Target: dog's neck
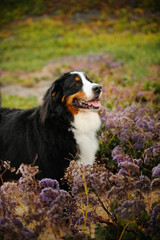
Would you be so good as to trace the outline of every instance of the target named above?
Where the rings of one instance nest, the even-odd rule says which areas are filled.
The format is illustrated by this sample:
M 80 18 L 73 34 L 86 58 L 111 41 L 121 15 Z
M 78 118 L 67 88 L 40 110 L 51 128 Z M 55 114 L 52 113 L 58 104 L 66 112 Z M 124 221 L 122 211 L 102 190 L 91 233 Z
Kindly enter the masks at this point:
M 88 164 L 93 164 L 95 157 L 96 152 L 98 149 L 98 143 L 96 135 L 98 130 L 100 127 L 101 123 L 99 115 L 97 112 L 88 111 L 88 112 L 85 111 L 83 112 L 84 111 L 80 112 L 76 115 L 74 116 L 73 127 L 72 131 L 73 131 L 75 139 L 79 147 L 80 152 L 78 161 L 79 163 Z

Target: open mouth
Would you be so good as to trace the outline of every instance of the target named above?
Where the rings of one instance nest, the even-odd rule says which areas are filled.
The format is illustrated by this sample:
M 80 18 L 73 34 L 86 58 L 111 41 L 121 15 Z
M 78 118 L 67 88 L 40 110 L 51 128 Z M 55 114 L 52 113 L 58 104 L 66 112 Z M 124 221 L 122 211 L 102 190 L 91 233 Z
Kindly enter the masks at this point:
M 89 109 L 94 110 L 99 110 L 100 106 L 101 108 L 101 104 L 99 100 L 100 99 L 93 99 L 88 101 L 82 100 L 84 99 L 79 99 L 75 98 L 73 102 L 73 105 L 77 108 Z

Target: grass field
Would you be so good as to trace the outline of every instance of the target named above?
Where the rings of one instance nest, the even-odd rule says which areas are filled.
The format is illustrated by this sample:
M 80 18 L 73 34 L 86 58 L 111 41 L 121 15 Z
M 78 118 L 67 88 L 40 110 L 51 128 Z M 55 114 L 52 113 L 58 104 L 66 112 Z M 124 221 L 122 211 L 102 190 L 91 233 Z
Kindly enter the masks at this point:
M 159 51 L 160 43 L 159 41 L 160 37 L 160 33 L 153 33 L 152 29 L 146 33 L 145 31 L 134 31 L 132 27 L 127 26 L 122 22 L 121 24 L 113 22 L 113 23 L 108 22 L 108 25 L 102 21 L 92 22 L 88 24 L 81 22 L 75 24 L 71 22 L 56 21 L 48 17 L 37 19 L 29 18 L 22 22 L 14 23 L 7 29 L 2 30 L 0 34 L 1 40 L 0 48 L 1 56 L 0 54 L 1 70 L 18 71 L 33 71 L 40 69 L 52 59 L 56 59 L 68 55 L 72 56 L 82 54 L 86 54 L 90 52 L 104 52 L 113 54 L 116 60 L 123 60 L 127 68 L 136 76 L 141 77 L 148 74 L 150 66 L 160 62 L 160 55 Z
M 7 96 L 3 94 L 2 97 L 3 108 L 4 107 L 9 107 L 20 108 L 24 108 L 28 109 L 29 108 L 36 107 L 37 105 L 37 101 L 36 97 L 20 97 L 16 95 L 13 95 Z

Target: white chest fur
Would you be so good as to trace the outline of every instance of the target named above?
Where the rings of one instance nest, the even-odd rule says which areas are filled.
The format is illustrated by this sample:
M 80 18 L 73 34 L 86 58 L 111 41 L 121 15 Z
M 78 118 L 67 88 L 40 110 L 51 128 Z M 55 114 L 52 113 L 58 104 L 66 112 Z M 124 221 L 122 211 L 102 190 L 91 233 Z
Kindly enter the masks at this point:
M 98 144 L 97 140 L 96 135 L 97 130 L 100 128 L 101 123 L 100 118 L 97 112 L 93 112 L 87 111 L 89 112 L 83 111 L 85 112 L 80 112 L 76 115 L 74 116 L 73 127 L 74 127 L 72 130 L 77 143 L 79 146 L 80 151 L 79 158 L 78 162 L 85 164 L 93 164 L 93 163 L 95 159 L 95 154 L 98 149 Z

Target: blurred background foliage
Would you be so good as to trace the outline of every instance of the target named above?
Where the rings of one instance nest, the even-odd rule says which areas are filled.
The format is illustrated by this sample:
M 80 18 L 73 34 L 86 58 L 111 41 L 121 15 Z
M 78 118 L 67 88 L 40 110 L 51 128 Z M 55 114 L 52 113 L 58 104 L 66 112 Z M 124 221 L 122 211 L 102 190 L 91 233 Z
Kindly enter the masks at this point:
M 81 1 L 83 0 L 78 1 L 72 0 L 68 1 L 64 0 L 57 1 L 57 0 L 16 0 L 1 0 L 1 4 L 0 8 L 1 14 L 1 24 L 7 23 L 14 20 L 18 20 L 30 16 L 40 16 L 45 14 L 56 15 L 66 14 L 71 17 L 74 13 L 81 12 L 85 13 L 90 10 L 95 9 L 109 14 L 118 15 L 125 15 L 126 11 L 125 9 L 129 9 L 132 10 L 137 9 L 141 9 L 138 14 L 142 14 L 144 12 L 158 12 L 160 9 L 160 4 L 159 0 L 120 0 L 122 1 L 116 0 L 93 0 Z
M 42 80 L 52 80 L 58 77 L 66 71 L 75 69 L 87 71 L 95 81 L 102 83 L 105 90 L 103 100 L 107 107 L 112 108 L 117 104 L 121 103 L 124 107 L 129 104 L 134 100 L 142 100 L 156 103 L 156 108 L 160 98 L 160 38 L 160 2 L 157 0 L 132 0 L 128 1 L 108 0 L 67 1 L 63 0 L 59 1 L 55 0 L 1 0 L 0 7 L 1 16 L 0 21 L 0 71 L 1 77 L 0 82 L 2 86 L 12 84 L 18 84 L 27 87 L 32 87 Z M 11 97 L 3 95 L 3 103 L 6 106 L 14 106 L 14 101 L 5 101 Z M 138 95 L 138 91 L 144 91 Z

